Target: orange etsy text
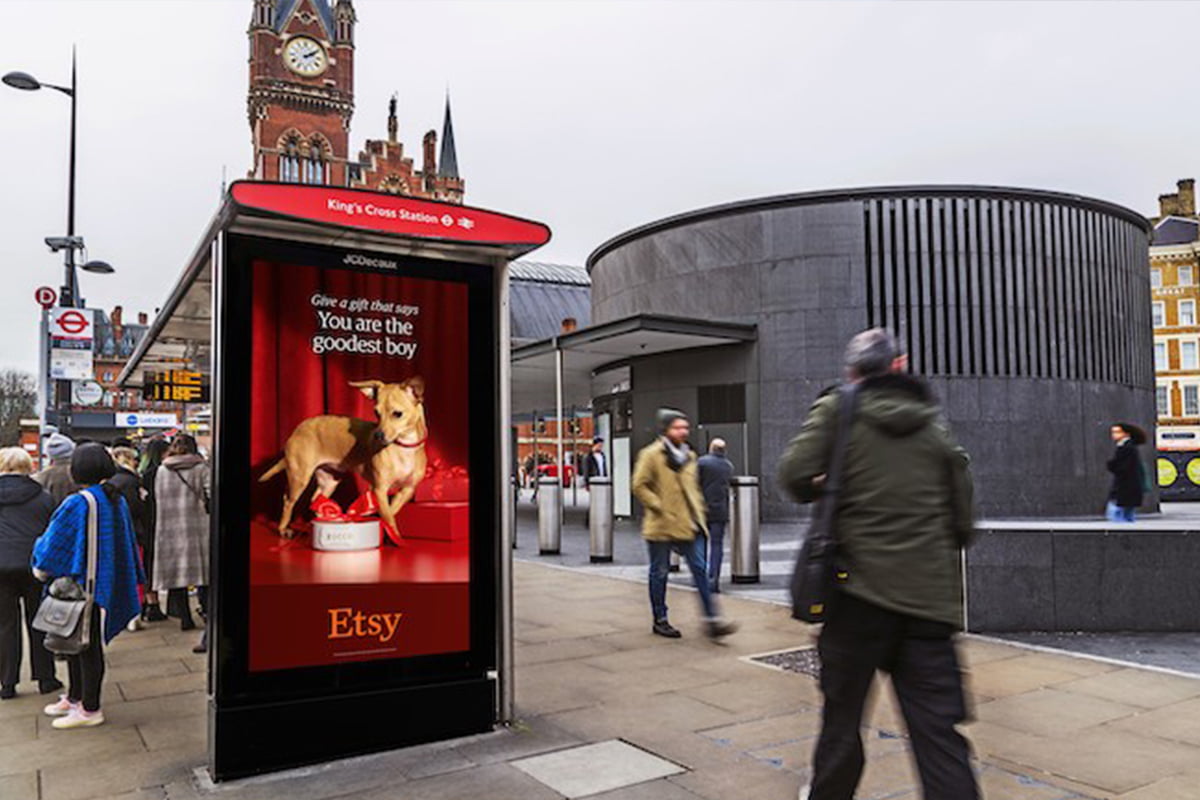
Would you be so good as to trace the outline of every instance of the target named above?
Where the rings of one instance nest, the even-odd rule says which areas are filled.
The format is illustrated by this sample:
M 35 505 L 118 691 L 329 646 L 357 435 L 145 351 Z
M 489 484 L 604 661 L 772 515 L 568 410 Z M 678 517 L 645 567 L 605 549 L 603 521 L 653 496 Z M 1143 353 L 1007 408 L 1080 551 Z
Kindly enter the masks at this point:
M 364 638 L 373 637 L 384 643 L 389 642 L 395 635 L 402 616 L 400 612 L 367 614 L 349 607 L 328 609 L 329 627 L 328 639 Z

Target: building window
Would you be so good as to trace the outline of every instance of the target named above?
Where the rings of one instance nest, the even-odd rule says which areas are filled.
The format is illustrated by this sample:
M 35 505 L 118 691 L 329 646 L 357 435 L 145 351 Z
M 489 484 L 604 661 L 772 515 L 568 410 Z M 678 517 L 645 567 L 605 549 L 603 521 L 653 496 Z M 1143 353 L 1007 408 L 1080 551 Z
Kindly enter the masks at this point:
M 1198 355 L 1197 341 L 1184 341 L 1180 343 L 1180 369 L 1185 370 L 1195 370 L 1200 368 L 1200 359 Z
M 1162 286 L 1162 273 L 1160 269 L 1152 269 L 1150 272 L 1151 288 L 1156 289 L 1160 289 Z
M 1161 301 L 1152 302 L 1152 321 L 1153 327 L 1158 328 L 1165 326 L 1165 303 Z
M 1157 415 L 1160 417 L 1166 417 L 1170 415 L 1168 388 L 1165 386 L 1156 386 L 1156 399 Z
M 1182 266 L 1178 268 L 1178 284 L 1181 286 L 1189 286 L 1193 285 L 1193 268 L 1190 266 Z
M 1194 300 L 1180 300 L 1178 308 L 1178 324 L 1181 326 L 1194 326 L 1196 323 L 1196 309 Z
M 1184 416 L 1200 416 L 1200 386 L 1194 385 L 1185 385 L 1182 392 L 1183 400 L 1183 412 Z
M 1156 342 L 1154 346 L 1154 353 L 1155 367 L 1156 371 L 1165 371 L 1169 369 L 1167 353 L 1167 346 L 1166 342 Z

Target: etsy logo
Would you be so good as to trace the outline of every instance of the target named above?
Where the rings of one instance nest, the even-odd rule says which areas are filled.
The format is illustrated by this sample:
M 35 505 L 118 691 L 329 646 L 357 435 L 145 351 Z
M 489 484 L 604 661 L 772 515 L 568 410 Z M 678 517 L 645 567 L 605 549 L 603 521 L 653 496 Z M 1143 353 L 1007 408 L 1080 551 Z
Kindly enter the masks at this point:
M 399 612 L 387 613 L 365 614 L 350 607 L 328 609 L 329 627 L 328 639 L 374 638 L 383 643 L 391 641 L 395 634 L 403 614 Z

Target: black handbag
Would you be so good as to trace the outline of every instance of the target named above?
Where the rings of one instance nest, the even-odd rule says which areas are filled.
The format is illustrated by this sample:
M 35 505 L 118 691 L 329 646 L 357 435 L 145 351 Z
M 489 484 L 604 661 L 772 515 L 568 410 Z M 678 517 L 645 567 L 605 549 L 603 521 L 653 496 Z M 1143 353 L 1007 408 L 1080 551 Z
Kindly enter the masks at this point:
M 59 655 L 78 655 L 90 646 L 93 633 L 91 629 L 92 609 L 94 604 L 97 564 L 98 512 L 96 500 L 90 492 L 81 491 L 88 504 L 87 527 L 87 548 L 85 585 L 81 588 L 74 579 L 69 577 L 59 577 L 52 583 L 47 595 L 38 607 L 32 627 L 45 634 L 44 645 L 46 650 Z
M 842 481 L 852 422 L 858 399 L 857 384 L 848 383 L 840 387 L 836 432 L 821 496 L 814 509 L 808 532 L 801 546 L 791 580 L 792 618 L 810 623 L 824 622 L 838 580 L 844 580 L 844 574 L 839 576 L 837 566 L 836 508 Z

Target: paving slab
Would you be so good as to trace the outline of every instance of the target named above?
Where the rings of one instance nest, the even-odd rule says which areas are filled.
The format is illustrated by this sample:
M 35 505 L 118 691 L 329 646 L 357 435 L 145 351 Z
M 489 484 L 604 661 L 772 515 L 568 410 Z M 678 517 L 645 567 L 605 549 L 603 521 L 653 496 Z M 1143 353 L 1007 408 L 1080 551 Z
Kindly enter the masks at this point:
M 1048 688 L 1017 695 L 1013 695 L 978 705 L 975 712 L 978 719 L 1018 731 L 1022 731 L 1044 736 L 1051 736 L 1069 733 L 1138 714 L 1142 710 L 1135 706 L 1126 705 L 1099 698 L 1093 698 L 1081 703 L 1079 695 L 1057 689 Z
M 579 746 L 512 762 L 513 766 L 567 798 L 580 798 L 676 775 L 685 771 L 681 766 L 619 740 L 608 740 L 592 744 Z
M 1200 680 L 1181 680 L 1177 677 L 1140 669 L 1117 669 L 1108 672 L 1057 685 L 1062 691 L 1086 695 L 1141 708 L 1152 709 L 1200 697 Z

